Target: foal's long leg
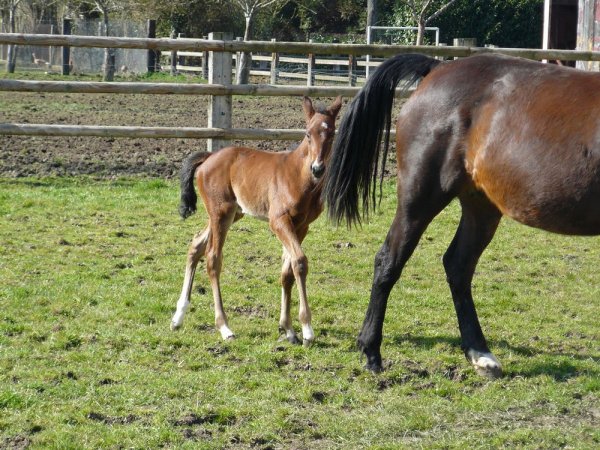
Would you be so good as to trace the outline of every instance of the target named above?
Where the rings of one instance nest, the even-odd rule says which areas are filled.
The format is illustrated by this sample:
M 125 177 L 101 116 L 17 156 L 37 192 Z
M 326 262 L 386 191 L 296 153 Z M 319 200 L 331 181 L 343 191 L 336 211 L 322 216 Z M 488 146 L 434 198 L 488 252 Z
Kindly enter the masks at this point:
M 225 340 L 234 338 L 234 334 L 228 326 L 227 318 L 223 308 L 222 298 L 220 288 L 220 275 L 222 267 L 222 251 L 228 230 L 231 224 L 236 220 L 243 216 L 237 213 L 237 204 L 226 205 L 222 204 L 218 216 L 211 216 L 210 226 L 211 230 L 211 237 L 206 253 L 207 267 L 207 271 L 211 284 L 213 295 L 215 314 L 215 324 L 217 329 Z
M 290 313 L 291 305 L 291 292 L 295 278 L 292 266 L 292 259 L 284 247 L 282 260 L 283 262 L 282 266 L 281 279 L 282 288 L 281 311 L 279 324 L 280 328 L 284 333 L 289 342 L 295 344 L 299 342 L 293 327 Z M 308 231 L 308 227 L 303 227 L 295 232 L 301 244 Z
M 308 304 L 306 290 L 306 279 L 308 272 L 308 261 L 301 247 L 301 239 L 297 234 L 291 219 L 288 215 L 285 215 L 270 219 L 270 227 L 283 245 L 290 257 L 293 274 L 298 286 L 299 298 L 299 318 L 302 328 L 303 344 L 308 347 L 314 340 L 314 333 L 311 324 L 311 312 Z
M 295 278 L 293 272 L 291 258 L 284 247 L 282 259 L 281 284 L 282 285 L 281 310 L 279 324 L 280 331 L 285 333 L 285 337 L 290 343 L 297 344 L 299 342 L 292 324 L 291 313 L 290 315 L 291 305 L 291 293 Z
M 182 325 L 185 314 L 189 306 L 193 280 L 197 265 L 199 261 L 204 255 L 207 244 L 210 238 L 210 228 L 208 225 L 202 232 L 197 234 L 193 239 L 189 247 L 182 290 L 177 304 L 177 308 L 171 323 L 171 329 L 176 330 Z
M 472 278 L 479 258 L 493 237 L 501 218 L 501 212 L 483 196 L 476 196 L 468 195 L 461 198 L 462 214 L 459 226 L 455 236 L 444 256 L 443 261 L 457 314 L 463 349 L 467 358 L 474 366 L 477 372 L 485 376 L 494 378 L 502 375 L 501 365 L 489 350 L 479 323 L 471 291 Z

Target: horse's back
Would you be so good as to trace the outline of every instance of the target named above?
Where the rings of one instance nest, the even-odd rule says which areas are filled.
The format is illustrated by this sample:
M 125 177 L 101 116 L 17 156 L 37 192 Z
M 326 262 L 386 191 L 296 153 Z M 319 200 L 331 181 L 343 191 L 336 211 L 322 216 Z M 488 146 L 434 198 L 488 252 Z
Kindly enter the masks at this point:
M 398 124 L 398 162 L 400 172 L 409 173 L 413 164 L 440 168 L 440 181 L 445 189 L 463 192 L 468 189 L 481 191 L 505 214 L 523 223 L 551 231 L 570 234 L 600 234 L 600 148 L 600 75 L 516 58 L 490 55 L 481 55 L 440 65 L 425 78 L 417 90 L 402 109 Z M 425 152 L 422 142 L 430 142 Z

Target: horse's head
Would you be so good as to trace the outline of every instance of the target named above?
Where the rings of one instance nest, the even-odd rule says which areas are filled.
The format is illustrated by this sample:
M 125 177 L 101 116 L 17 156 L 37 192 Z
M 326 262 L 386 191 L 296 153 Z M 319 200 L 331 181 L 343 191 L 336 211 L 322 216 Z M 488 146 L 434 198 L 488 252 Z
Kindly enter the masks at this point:
M 309 158 L 311 162 L 311 171 L 313 176 L 318 179 L 324 174 L 326 165 L 328 161 L 335 134 L 335 122 L 342 105 L 342 99 L 338 96 L 329 107 L 315 111 L 312 102 L 308 97 L 304 97 L 303 102 L 303 108 L 305 115 L 307 124 L 305 141 L 307 141 L 309 152 Z

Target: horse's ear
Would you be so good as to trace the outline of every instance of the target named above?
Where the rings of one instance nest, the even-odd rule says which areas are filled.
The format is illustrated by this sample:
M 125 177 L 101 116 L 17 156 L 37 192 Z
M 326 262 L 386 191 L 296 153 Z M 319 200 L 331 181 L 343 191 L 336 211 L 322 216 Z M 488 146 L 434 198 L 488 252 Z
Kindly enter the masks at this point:
M 336 118 L 342 106 L 342 97 L 338 96 L 330 106 L 328 109 L 332 116 Z
M 303 99 L 303 108 L 307 121 L 311 119 L 315 113 L 315 111 L 313 107 L 311 99 L 308 97 L 304 96 Z

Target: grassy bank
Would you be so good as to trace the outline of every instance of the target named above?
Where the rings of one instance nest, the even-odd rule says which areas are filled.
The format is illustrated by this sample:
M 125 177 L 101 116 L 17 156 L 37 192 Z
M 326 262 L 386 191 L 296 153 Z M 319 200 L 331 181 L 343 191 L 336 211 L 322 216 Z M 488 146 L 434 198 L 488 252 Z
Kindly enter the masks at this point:
M 382 211 L 359 231 L 333 227 L 321 218 L 312 228 L 305 245 L 310 267 L 308 286 L 317 341 L 310 350 L 278 342 L 280 245 L 263 223 L 248 218 L 234 225 L 227 240 L 222 280 L 225 305 L 236 340 L 224 344 L 214 330 L 210 290 L 204 271 L 199 269 L 190 312 L 181 331 L 171 332 L 168 324 L 181 287 L 185 254 L 190 237 L 204 224 L 203 212 L 183 222 L 177 215 L 177 184 L 160 180 L 96 181 L 90 178 L 0 180 L 0 447 L 67 448 L 131 447 L 258 448 L 478 448 L 508 446 L 531 448 L 595 448 L 600 445 L 599 252 L 599 239 L 554 236 L 504 221 L 477 269 L 474 291 L 482 325 L 495 354 L 505 366 L 506 377 L 493 382 L 477 377 L 460 353 L 456 320 L 440 260 L 458 224 L 459 209 L 455 203 L 431 225 L 392 294 L 386 319 L 383 349 L 387 370 L 378 376 L 365 372 L 353 344 L 363 318 L 370 287 L 373 257 L 385 235 L 395 208 L 393 185 L 386 184 Z

